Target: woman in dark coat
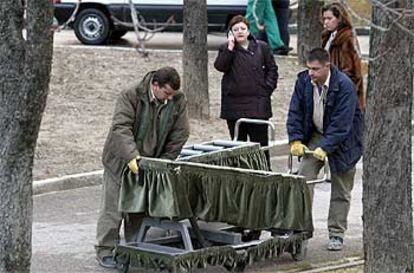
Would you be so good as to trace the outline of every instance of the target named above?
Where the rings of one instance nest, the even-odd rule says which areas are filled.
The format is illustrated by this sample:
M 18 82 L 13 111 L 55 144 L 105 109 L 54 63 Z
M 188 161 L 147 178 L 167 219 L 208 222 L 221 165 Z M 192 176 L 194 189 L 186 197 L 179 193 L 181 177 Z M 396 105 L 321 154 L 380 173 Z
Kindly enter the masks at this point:
M 234 129 L 236 121 L 240 118 L 251 118 L 267 120 L 272 116 L 271 101 L 272 92 L 276 88 L 278 76 L 276 64 L 270 48 L 266 43 L 257 40 L 250 34 L 248 21 L 243 16 L 239 15 L 232 18 L 229 24 L 230 29 L 227 43 L 223 44 L 220 48 L 216 59 L 214 65 L 217 70 L 224 73 L 222 80 L 221 87 L 222 96 L 221 103 L 221 118 L 226 120 L 232 140 L 234 137 Z M 238 140 L 246 141 L 248 135 L 251 142 L 257 142 L 264 146 L 268 145 L 267 125 L 259 125 L 242 123 L 239 129 Z
M 323 7 L 322 12 L 322 16 L 324 28 L 322 35 L 322 47 L 329 52 L 331 63 L 335 65 L 348 76 L 349 76 L 354 83 L 356 87 L 359 104 L 361 110 L 365 110 L 365 99 L 363 87 L 363 79 L 361 69 L 361 60 L 357 50 L 358 46 L 358 42 L 356 38 L 353 34 L 352 25 L 349 15 L 341 4 L 337 3 L 331 3 Z

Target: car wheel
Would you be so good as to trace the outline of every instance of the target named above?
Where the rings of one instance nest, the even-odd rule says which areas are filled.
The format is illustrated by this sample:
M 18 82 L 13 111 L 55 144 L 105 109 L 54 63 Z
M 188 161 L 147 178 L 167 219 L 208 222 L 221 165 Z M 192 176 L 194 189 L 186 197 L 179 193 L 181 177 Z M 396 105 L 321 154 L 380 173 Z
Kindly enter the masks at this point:
M 115 30 L 117 31 L 112 31 L 110 38 L 113 40 L 118 40 L 124 36 L 127 32 L 126 30 Z
M 90 8 L 82 10 L 78 15 L 74 24 L 74 29 L 76 37 L 84 44 L 89 45 L 100 45 L 105 44 L 110 36 L 111 31 L 109 19 L 107 17 L 103 12 L 97 9 Z

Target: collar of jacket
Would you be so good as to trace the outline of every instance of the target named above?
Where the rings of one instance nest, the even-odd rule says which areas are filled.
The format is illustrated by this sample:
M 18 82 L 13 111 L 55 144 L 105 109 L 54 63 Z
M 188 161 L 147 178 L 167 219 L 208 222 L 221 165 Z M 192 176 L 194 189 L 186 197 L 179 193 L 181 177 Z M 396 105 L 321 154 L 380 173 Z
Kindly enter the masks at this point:
M 251 34 L 249 34 L 248 38 L 247 38 L 249 42 L 247 50 L 253 52 L 255 51 L 258 46 L 258 40 Z M 238 50 L 247 51 L 240 45 L 238 44 L 237 43 L 235 48 Z
M 331 74 L 329 84 L 328 93 L 331 91 L 335 92 L 339 92 L 338 77 L 338 73 L 339 71 L 337 67 L 333 64 L 331 64 L 331 66 L 330 70 Z M 299 78 L 301 78 L 304 85 L 304 87 L 306 91 L 306 93 L 310 93 L 309 92 L 313 94 L 313 85 L 311 79 L 309 75 L 308 70 L 304 70 L 306 71 L 302 71 L 299 75 Z
M 332 42 L 331 46 L 337 46 L 342 44 L 348 40 L 352 38 L 353 34 L 352 31 L 352 27 L 347 26 L 337 31 L 337 33 L 334 40 Z M 322 45 L 325 46 L 332 32 L 326 31 L 325 30 L 322 34 Z
M 151 80 L 152 79 L 155 72 L 156 71 L 151 71 L 149 72 L 148 72 L 137 86 L 136 89 L 138 95 L 141 100 L 146 100 L 144 101 L 149 102 L 148 89 L 150 88 Z
M 313 112 L 313 85 L 310 77 L 307 70 L 301 72 L 299 77 L 303 80 L 302 81 L 304 88 L 305 103 L 307 106 L 307 108 L 312 110 Z M 335 94 L 339 91 L 338 74 L 338 69 L 335 65 L 331 64 L 331 76 L 327 93 L 326 102 L 328 104 L 332 104 Z
M 145 75 L 143 79 L 136 89 L 140 100 L 141 104 L 136 112 L 136 118 L 134 128 L 134 134 L 137 145 L 139 151 L 142 151 L 143 140 L 148 132 L 149 122 L 149 106 L 150 100 L 149 96 L 148 91 L 154 72 L 153 70 Z M 157 147 L 154 157 L 159 157 L 164 147 L 164 144 L 168 134 L 168 127 L 167 125 L 173 117 L 173 113 L 175 106 L 176 100 L 181 94 L 177 93 L 174 97 L 174 99 L 167 102 L 167 104 L 163 105 L 163 111 L 160 113 L 159 120 L 160 118 L 158 130 Z
M 339 71 L 337 67 L 333 64 L 331 64 L 330 73 L 331 71 L 331 76 L 329 84 L 328 93 L 328 95 L 330 91 L 333 92 L 338 92 L 339 90 L 338 77 L 338 73 Z

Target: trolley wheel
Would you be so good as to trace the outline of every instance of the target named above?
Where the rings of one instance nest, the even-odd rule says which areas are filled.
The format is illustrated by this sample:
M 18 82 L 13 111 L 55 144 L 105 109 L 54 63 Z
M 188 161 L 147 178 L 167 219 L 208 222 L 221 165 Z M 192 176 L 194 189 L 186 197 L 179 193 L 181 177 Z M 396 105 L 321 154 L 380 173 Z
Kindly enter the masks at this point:
M 124 262 L 126 263 L 119 263 L 117 264 L 117 268 L 119 273 L 127 273 L 129 269 L 129 262 Z
M 300 247 L 293 252 L 291 253 L 292 257 L 295 261 L 303 261 L 306 257 L 308 242 L 308 240 L 304 240 L 300 245 Z
M 234 269 L 235 272 L 243 272 L 245 269 L 247 265 L 246 262 L 239 262 Z
M 175 273 L 175 271 L 173 269 L 169 268 L 164 264 L 162 263 L 159 268 L 159 272 L 162 273 Z
M 119 273 L 127 273 L 129 269 L 130 263 L 129 259 L 121 259 L 117 258 L 116 260 L 117 264 L 117 269 Z

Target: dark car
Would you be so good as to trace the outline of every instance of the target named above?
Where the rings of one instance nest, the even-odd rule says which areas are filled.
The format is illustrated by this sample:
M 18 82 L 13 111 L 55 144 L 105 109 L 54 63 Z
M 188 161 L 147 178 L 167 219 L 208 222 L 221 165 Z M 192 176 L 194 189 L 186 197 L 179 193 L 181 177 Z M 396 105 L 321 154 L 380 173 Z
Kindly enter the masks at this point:
M 76 36 L 83 44 L 92 45 L 99 45 L 107 43 L 111 39 L 119 39 L 129 30 L 133 29 L 119 22 L 124 22 L 131 23 L 131 14 L 128 0 L 83 0 L 81 2 L 74 21 L 69 25 L 74 29 Z M 181 31 L 183 26 L 183 0 L 132 0 L 139 17 L 146 27 L 150 28 L 162 25 L 174 14 L 175 23 L 169 24 L 165 31 Z M 245 13 L 247 0 L 207 0 L 208 31 L 225 31 L 228 23 L 231 18 L 236 15 Z M 66 22 L 74 11 L 76 6 L 77 0 L 53 0 L 55 9 L 54 14 L 59 23 L 62 24 Z

